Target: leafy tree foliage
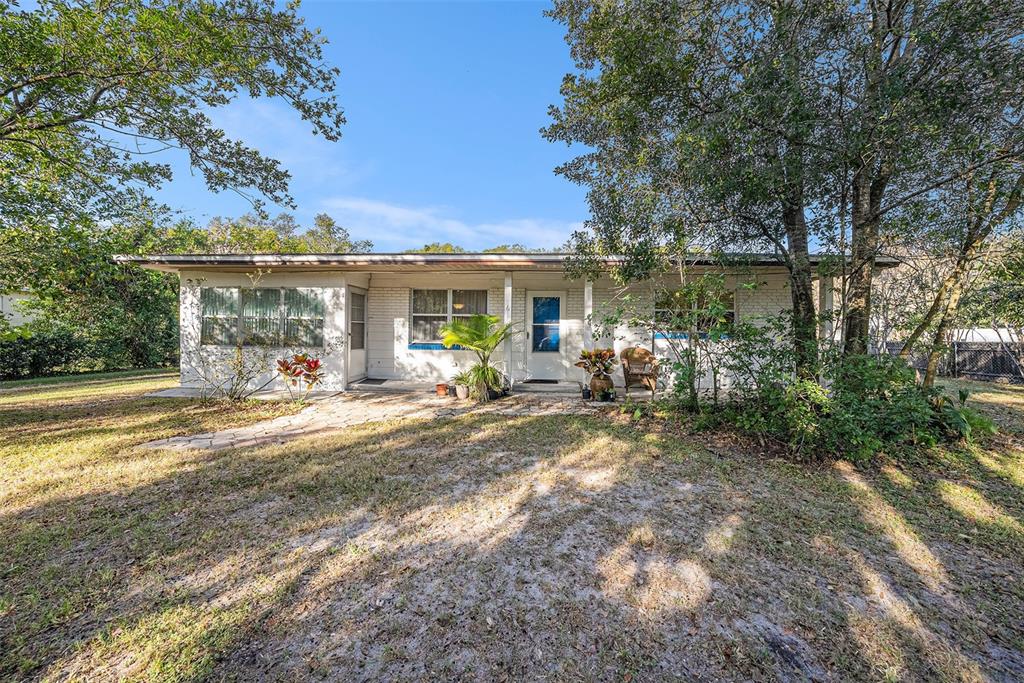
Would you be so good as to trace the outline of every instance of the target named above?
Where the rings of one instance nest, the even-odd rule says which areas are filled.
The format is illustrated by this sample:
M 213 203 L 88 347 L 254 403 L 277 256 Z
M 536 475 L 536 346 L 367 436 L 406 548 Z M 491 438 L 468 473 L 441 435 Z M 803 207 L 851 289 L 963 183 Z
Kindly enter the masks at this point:
M 406 250 L 406 253 L 416 253 L 429 254 L 433 253 L 446 254 L 453 254 L 466 253 L 466 249 L 460 246 L 449 243 L 433 242 L 426 244 L 421 248 Z
M 314 217 L 314 225 L 303 231 L 292 215 L 287 213 L 281 213 L 274 217 L 265 219 L 256 214 L 247 214 L 237 219 L 214 218 L 205 228 L 199 228 L 188 223 L 179 224 L 173 230 L 179 233 L 180 242 L 174 246 L 176 252 L 213 253 L 365 253 L 372 249 L 372 242 L 368 240 L 353 240 L 347 230 L 338 224 L 328 214 L 322 213 Z
M 77 223 L 68 228 L 51 231 L 39 237 L 45 244 L 46 258 L 23 260 L 19 279 L 31 283 L 31 309 L 38 318 L 28 326 L 30 333 L 47 337 L 64 335 L 74 337 L 81 349 L 79 363 L 86 368 L 148 367 L 173 361 L 177 354 L 178 338 L 177 307 L 178 282 L 175 276 L 115 264 L 111 259 L 112 254 L 174 251 L 178 246 L 175 233 L 155 228 L 152 214 L 102 227 Z M 8 281 L 12 273 L 4 273 Z
M 551 111 L 553 122 L 544 132 L 550 139 L 586 145 L 590 150 L 559 169 L 565 176 L 588 187 L 593 219 L 573 240 L 584 256 L 576 265 L 586 271 L 590 255 L 622 254 L 628 257 L 617 275 L 626 282 L 681 264 L 692 251 L 769 250 L 789 267 L 797 372 L 813 376 L 817 354 L 808 249 L 812 241 L 852 259 L 839 259 L 845 288 L 845 348 L 848 355 L 866 351 L 873 267 L 877 254 L 894 236 L 906 240 L 904 210 L 950 183 L 1018 157 L 1022 148 L 1020 108 L 1024 70 L 1024 16 L 1017 4 L 944 2 L 868 3 L 800 3 L 679 0 L 612 3 L 561 0 L 550 13 L 564 24 L 577 71 L 563 80 L 564 105 Z
M 171 170 L 158 156 L 168 149 L 183 150 L 210 190 L 239 192 L 261 210 L 261 197 L 289 205 L 288 174 L 279 163 L 217 128 L 213 111 L 242 96 L 282 99 L 308 123 L 313 133 L 335 141 L 345 120 L 333 93 L 338 70 L 322 62 L 323 36 L 305 26 L 294 3 L 280 6 L 270 0 L 120 0 L 116 2 L 40 0 L 30 9 L 0 0 L 0 289 L 29 290 L 39 314 L 36 333 L 72 333 L 95 365 L 148 365 L 165 361 L 177 353 L 176 281 L 159 274 L 114 265 L 109 257 L 117 253 L 190 252 L 217 250 L 228 244 L 235 250 L 351 251 L 369 249 L 368 243 L 355 242 L 327 216 L 318 217 L 312 229 L 300 235 L 293 219 L 285 214 L 261 226 L 259 218 L 204 230 L 185 223 L 167 227 L 165 213 L 146 198 L 150 190 L 171 179 Z
M 170 148 L 183 149 L 212 191 L 235 190 L 255 201 L 258 194 L 288 204 L 288 174 L 280 164 L 218 129 L 207 112 L 228 104 L 240 94 L 284 99 L 320 136 L 337 140 L 344 119 L 333 94 L 337 70 L 322 63 L 322 36 L 305 26 L 294 3 L 280 8 L 270 0 L 121 0 L 117 2 L 40 0 L 32 11 L 0 0 L 0 226 L 35 226 L 46 223 L 62 226 L 73 220 L 121 217 L 135 208 L 143 191 L 171 179 L 170 166 L 155 162 L 152 154 Z

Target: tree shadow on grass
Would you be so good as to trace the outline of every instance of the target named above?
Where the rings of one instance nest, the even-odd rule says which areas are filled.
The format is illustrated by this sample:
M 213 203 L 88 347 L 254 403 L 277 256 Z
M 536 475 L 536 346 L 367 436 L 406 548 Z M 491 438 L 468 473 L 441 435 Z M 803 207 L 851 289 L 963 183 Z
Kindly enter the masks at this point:
M 874 679 L 889 665 L 908 676 L 968 674 L 954 634 L 938 630 L 924 640 L 883 610 L 878 585 L 892 585 L 911 616 L 921 621 L 933 613 L 895 544 L 865 522 L 862 501 L 838 474 L 735 455 L 726 460 L 674 439 L 655 439 L 635 429 L 595 418 L 466 416 L 455 419 L 364 425 L 344 433 L 294 441 L 285 445 L 212 453 L 165 453 L 166 467 L 133 487 L 111 484 L 89 493 L 52 498 L 0 517 L 14 564 L 3 569 L 10 617 L 0 627 L 0 675 L 170 678 L 389 679 L 483 678 L 656 679 Z M 120 452 L 110 457 L 126 462 L 139 454 Z

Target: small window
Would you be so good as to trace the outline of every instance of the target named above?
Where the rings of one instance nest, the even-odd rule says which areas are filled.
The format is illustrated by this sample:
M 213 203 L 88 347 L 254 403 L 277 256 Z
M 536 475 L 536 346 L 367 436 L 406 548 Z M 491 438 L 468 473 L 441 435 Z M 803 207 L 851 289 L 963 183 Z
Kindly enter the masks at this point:
M 654 318 L 656 326 L 666 333 L 686 333 L 690 330 L 685 328 L 694 325 L 698 333 L 706 333 L 715 326 L 716 318 L 711 311 L 707 301 L 701 296 L 695 301 L 683 292 L 671 291 L 660 295 L 655 304 Z M 735 320 L 734 296 L 732 292 L 723 292 L 719 301 L 725 310 L 720 313 L 727 326 L 731 326 Z M 706 315 L 693 315 L 693 312 L 707 311 Z
M 208 345 L 235 345 L 237 340 L 239 309 L 239 288 L 217 288 L 202 288 L 200 294 L 202 320 L 201 325 L 201 344 Z
M 411 316 L 412 320 L 411 343 L 439 343 L 442 337 L 441 328 L 453 319 L 468 318 L 473 315 L 487 313 L 487 290 L 421 290 L 412 290 Z
M 448 290 L 414 290 L 412 296 L 412 340 L 418 342 L 437 341 L 441 339 L 440 328 L 447 323 L 449 318 L 448 303 Z
M 454 318 L 464 317 L 468 317 L 479 314 L 486 314 L 487 294 L 487 290 L 452 290 L 452 314 Z

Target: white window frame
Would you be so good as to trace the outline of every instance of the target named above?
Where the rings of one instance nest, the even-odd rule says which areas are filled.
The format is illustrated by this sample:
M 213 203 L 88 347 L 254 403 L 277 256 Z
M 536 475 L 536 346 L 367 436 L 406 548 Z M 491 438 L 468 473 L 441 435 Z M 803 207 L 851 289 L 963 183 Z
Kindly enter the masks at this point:
M 290 346 L 280 346 L 289 317 L 285 301 L 285 291 L 291 289 L 310 289 L 317 290 L 323 312 L 323 325 L 326 326 L 327 314 L 326 307 L 327 299 L 324 287 L 248 287 L 227 285 L 229 286 L 202 286 L 199 297 L 202 302 L 202 289 L 233 289 L 237 291 L 237 311 L 233 318 L 236 340 L 242 340 L 242 347 L 260 346 L 245 342 L 243 306 L 242 299 L 243 291 L 257 289 L 278 291 L 278 343 L 268 348 L 294 348 Z M 324 331 L 321 330 L 321 344 L 312 344 L 296 345 L 295 348 L 307 348 L 314 349 L 325 348 L 326 342 Z M 217 347 L 234 347 L 238 343 L 229 345 L 205 342 L 200 338 L 200 346 Z M 204 316 L 201 302 L 199 316 L 201 330 L 204 318 L 211 317 L 227 320 L 228 316 Z
M 732 306 L 725 311 L 732 314 L 732 321 L 734 325 L 737 319 L 736 310 L 736 292 L 728 289 L 728 293 L 732 300 Z M 683 334 L 689 334 L 689 330 L 668 329 L 660 330 L 655 329 L 654 336 L 655 340 L 661 332 L 674 335 Z M 659 312 L 667 311 L 671 312 L 673 309 L 657 306 L 658 301 L 655 299 L 654 315 L 653 319 L 657 326 L 658 316 Z M 698 335 L 702 334 L 706 334 L 710 331 L 704 328 L 698 327 L 696 331 Z M 689 310 L 693 311 L 700 311 L 695 301 Z
M 484 293 L 484 315 L 489 315 L 489 293 L 488 289 L 452 288 L 447 289 L 439 288 L 420 287 L 410 289 L 409 304 L 410 344 L 431 344 L 440 342 L 440 339 L 421 340 L 413 338 L 414 327 L 414 317 L 428 317 L 439 318 L 444 317 L 446 323 L 450 323 L 456 318 L 468 318 L 475 314 L 458 314 L 453 311 L 453 291 L 471 291 Z M 439 314 L 415 313 L 413 306 L 415 291 L 446 291 L 447 295 L 446 304 L 446 314 Z

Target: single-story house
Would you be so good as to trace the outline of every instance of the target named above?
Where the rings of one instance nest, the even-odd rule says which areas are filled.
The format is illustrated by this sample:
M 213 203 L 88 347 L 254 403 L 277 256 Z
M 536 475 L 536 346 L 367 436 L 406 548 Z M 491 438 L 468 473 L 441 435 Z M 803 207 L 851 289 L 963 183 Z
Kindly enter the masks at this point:
M 323 358 L 326 373 L 322 389 L 341 391 L 363 381 L 443 382 L 475 361 L 470 351 L 442 347 L 439 327 L 457 317 L 486 312 L 516 325 L 517 334 L 494 357 L 516 386 L 534 382 L 574 383 L 587 380 L 584 372 L 573 365 L 584 348 L 645 346 L 660 354 L 665 350 L 657 334 L 622 323 L 594 338 L 603 314 L 614 309 L 622 293 L 607 276 L 592 280 L 567 278 L 564 268 L 565 254 L 538 253 L 372 254 L 274 255 L 163 255 L 118 257 L 117 261 L 177 274 L 180 278 L 181 385 L 196 388 L 203 382 L 201 368 L 233 355 L 239 338 L 279 348 L 278 358 L 300 350 Z M 692 273 L 710 270 L 723 274 L 733 318 L 740 320 L 774 315 L 791 307 L 787 270 L 774 256 L 749 255 L 727 268 L 711 260 L 695 259 L 687 266 Z M 821 309 L 831 309 L 836 298 L 832 278 L 820 278 L 816 289 Z M 630 287 L 631 300 L 656 309 L 655 288 L 640 284 Z
M 23 308 L 23 304 L 31 300 L 32 296 L 27 292 L 18 291 L 12 292 L 0 293 L 0 317 L 4 317 L 10 326 L 17 327 L 26 324 L 34 319 L 34 315 Z

